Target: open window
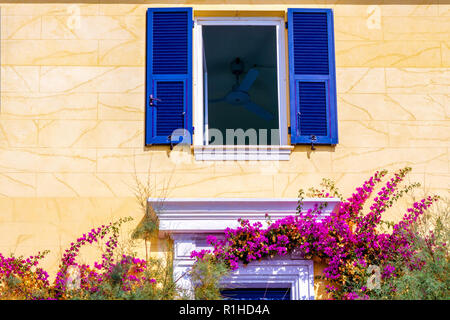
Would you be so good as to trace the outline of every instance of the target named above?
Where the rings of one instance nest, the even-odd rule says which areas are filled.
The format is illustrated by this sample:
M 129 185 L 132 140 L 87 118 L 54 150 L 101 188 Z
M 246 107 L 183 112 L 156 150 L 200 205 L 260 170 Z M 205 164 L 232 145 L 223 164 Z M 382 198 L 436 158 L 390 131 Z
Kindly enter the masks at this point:
M 197 18 L 195 27 L 194 36 L 195 49 L 194 58 L 195 82 L 194 101 L 196 107 L 194 117 L 196 131 L 194 143 L 197 146 L 278 146 L 287 144 L 286 98 L 284 36 L 284 19 L 270 18 Z
M 233 144 L 242 145 L 256 145 L 279 144 L 279 117 L 277 73 L 277 54 L 276 27 L 263 25 L 207 25 L 202 27 L 204 82 L 204 97 L 205 111 L 204 118 L 207 141 L 205 143 L 211 145 Z M 241 129 L 245 131 L 254 131 L 254 133 L 241 136 L 233 133 Z M 224 141 L 218 141 L 220 137 L 225 137 Z M 259 134 L 266 132 L 270 134 Z

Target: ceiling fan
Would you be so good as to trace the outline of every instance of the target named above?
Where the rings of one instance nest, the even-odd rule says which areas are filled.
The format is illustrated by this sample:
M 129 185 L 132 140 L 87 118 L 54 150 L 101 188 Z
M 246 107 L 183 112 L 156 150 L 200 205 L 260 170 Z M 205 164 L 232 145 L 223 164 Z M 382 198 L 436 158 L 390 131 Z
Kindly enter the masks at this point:
M 226 102 L 230 104 L 235 105 L 242 106 L 248 110 L 256 114 L 267 121 L 271 120 L 275 117 L 272 114 L 260 106 L 251 101 L 250 95 L 247 93 L 259 75 L 259 71 L 255 68 L 251 68 L 247 73 L 243 80 L 239 83 L 239 76 L 243 73 L 244 69 L 244 64 L 242 60 L 238 57 L 231 62 L 231 71 L 236 77 L 236 82 L 233 86 L 231 91 L 226 94 L 223 98 L 213 100 L 209 100 L 209 103 Z

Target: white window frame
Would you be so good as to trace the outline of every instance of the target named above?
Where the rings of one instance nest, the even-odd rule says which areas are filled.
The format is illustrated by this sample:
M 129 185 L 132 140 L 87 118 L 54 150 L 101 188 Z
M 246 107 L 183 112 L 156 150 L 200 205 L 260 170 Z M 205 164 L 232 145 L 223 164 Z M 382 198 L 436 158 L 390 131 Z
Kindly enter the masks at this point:
M 293 146 L 287 145 L 288 140 L 287 135 L 287 95 L 286 60 L 285 23 L 283 18 L 271 17 L 195 17 L 193 43 L 194 68 L 193 77 L 194 93 L 193 114 L 195 131 L 193 141 L 193 147 L 196 160 L 289 160 L 289 156 Z M 279 145 L 259 146 L 226 146 L 208 145 L 207 129 L 205 125 L 204 98 L 203 40 L 202 33 L 202 25 L 228 26 L 226 25 L 234 25 L 275 26 L 277 38 L 277 84 L 279 124 Z

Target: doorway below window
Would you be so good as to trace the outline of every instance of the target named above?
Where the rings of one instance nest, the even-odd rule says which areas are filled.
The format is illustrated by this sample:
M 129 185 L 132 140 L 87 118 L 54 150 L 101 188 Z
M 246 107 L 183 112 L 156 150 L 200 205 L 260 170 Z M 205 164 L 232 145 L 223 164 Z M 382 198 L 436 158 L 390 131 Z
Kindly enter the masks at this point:
M 229 198 L 198 198 L 194 199 L 178 198 L 150 198 L 148 204 L 158 212 L 159 226 L 159 237 L 171 236 L 173 243 L 173 277 L 178 280 L 177 284 L 193 297 L 194 291 L 192 280 L 189 272 L 195 261 L 191 256 L 192 251 L 211 250 L 211 246 L 206 240 L 208 235 L 213 235 L 220 238 L 226 228 L 235 228 L 239 226 L 238 218 L 246 219 L 252 224 L 256 222 L 265 223 L 267 213 L 274 221 L 293 215 L 297 212 L 298 199 Z M 238 269 L 232 271 L 220 281 L 220 287 L 226 289 L 257 288 L 290 288 L 290 299 L 295 300 L 308 299 L 314 299 L 314 261 L 306 260 L 297 254 L 288 255 L 262 259 L 261 261 L 253 261 L 245 266 L 241 263 Z M 339 206 L 340 200 L 336 198 L 309 198 L 304 200 L 302 212 L 306 212 L 310 209 L 325 202 L 327 204 L 317 219 L 321 220 L 328 216 Z

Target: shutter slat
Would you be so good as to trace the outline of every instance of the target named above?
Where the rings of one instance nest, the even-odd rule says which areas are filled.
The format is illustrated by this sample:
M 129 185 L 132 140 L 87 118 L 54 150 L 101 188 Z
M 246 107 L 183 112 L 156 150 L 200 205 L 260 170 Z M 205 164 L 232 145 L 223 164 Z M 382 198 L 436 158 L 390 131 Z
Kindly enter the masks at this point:
M 182 11 L 171 13 L 163 12 L 153 12 L 153 59 L 158 62 L 153 64 L 153 74 L 171 74 L 175 73 L 182 74 L 187 74 L 188 70 L 188 62 L 187 58 L 188 44 L 188 31 L 188 13 Z
M 327 119 L 326 96 L 325 82 L 299 82 L 298 92 L 299 96 L 300 118 L 299 126 L 301 135 L 309 136 L 313 135 L 320 136 L 327 136 Z
M 294 68 L 295 74 L 329 74 L 328 48 L 327 13 L 293 13 L 294 39 L 294 47 L 295 63 Z

